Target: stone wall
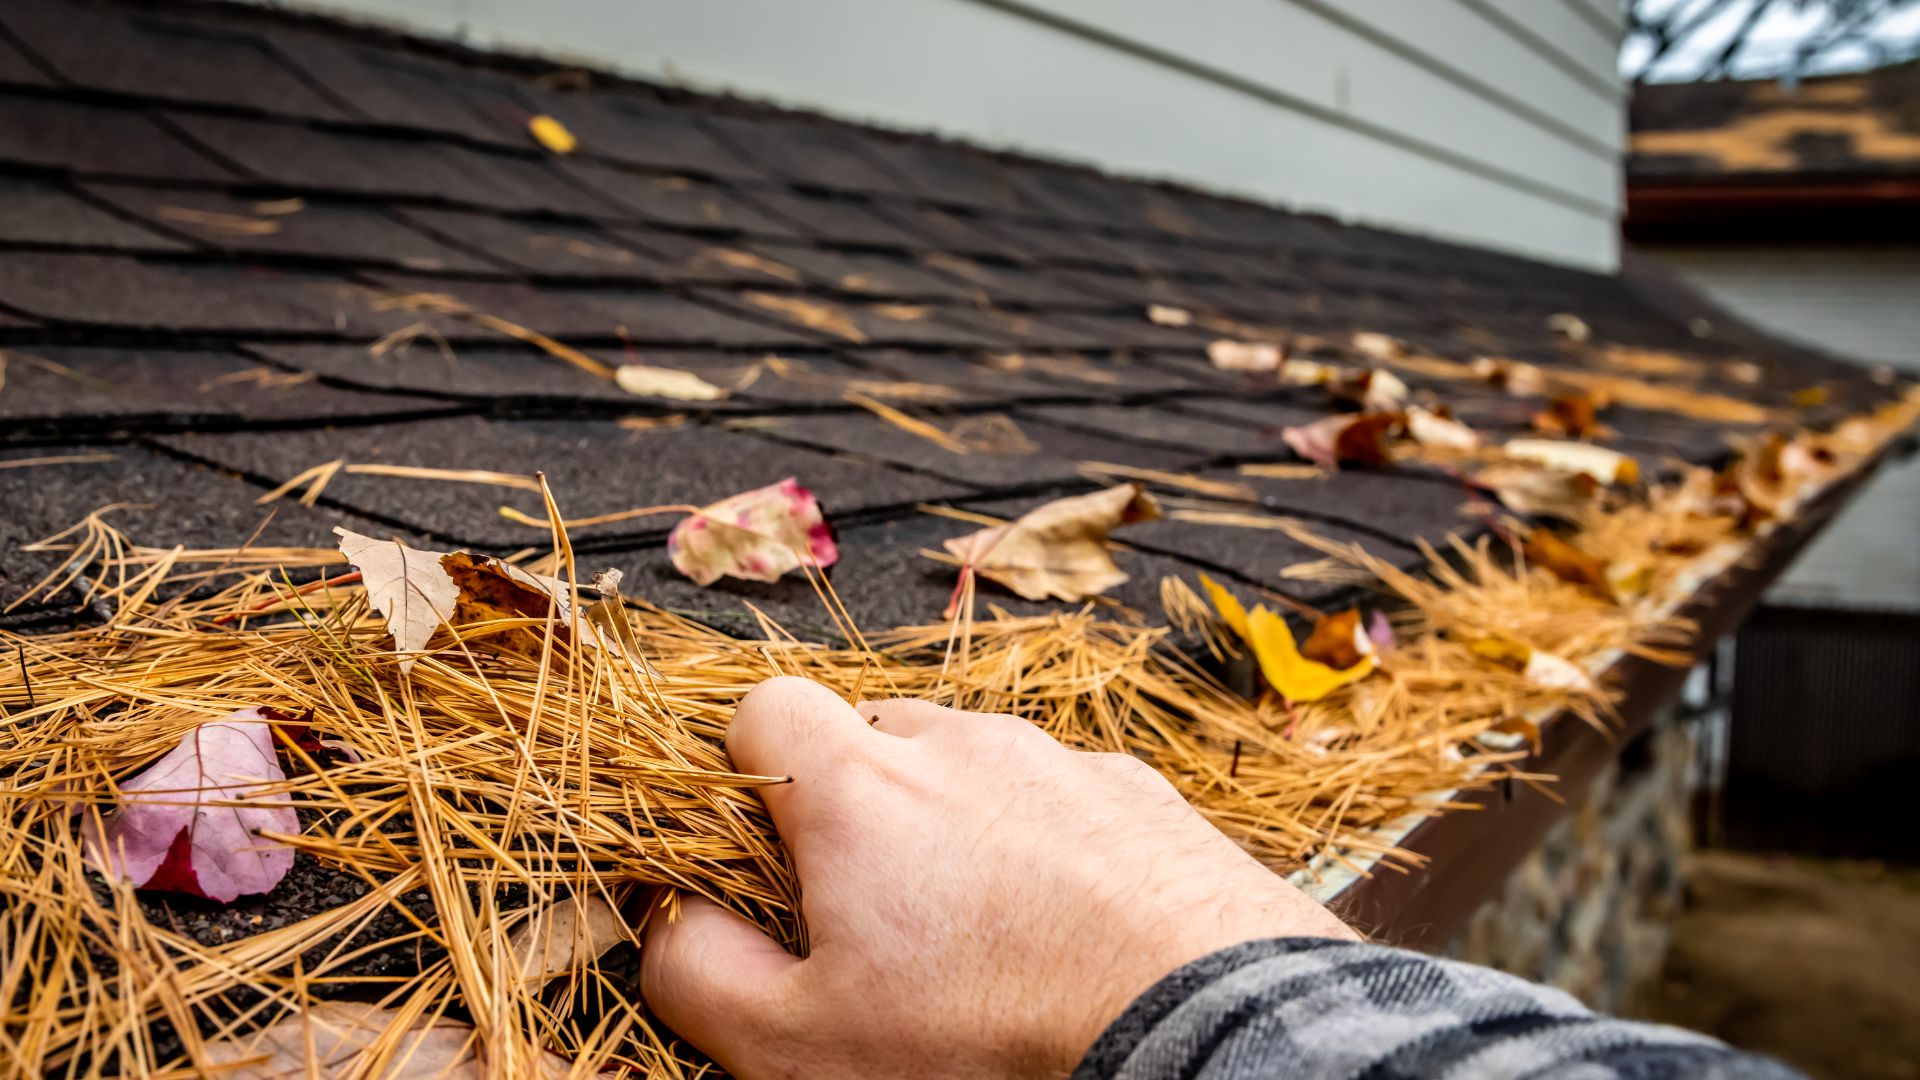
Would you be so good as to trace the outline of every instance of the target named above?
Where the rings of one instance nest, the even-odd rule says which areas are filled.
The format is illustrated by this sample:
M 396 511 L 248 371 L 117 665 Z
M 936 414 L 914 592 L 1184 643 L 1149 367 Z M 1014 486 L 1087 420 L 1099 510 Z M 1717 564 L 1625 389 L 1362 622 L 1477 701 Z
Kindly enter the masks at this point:
M 1481 907 L 1445 949 L 1447 955 L 1503 970 L 1568 991 L 1591 1006 L 1611 1014 L 1629 1011 L 1663 968 L 1671 923 L 1681 903 L 1680 861 L 1691 841 L 1692 741 L 1683 725 L 1670 720 L 1657 725 L 1605 769 L 1585 796 L 1513 874 L 1502 893 Z

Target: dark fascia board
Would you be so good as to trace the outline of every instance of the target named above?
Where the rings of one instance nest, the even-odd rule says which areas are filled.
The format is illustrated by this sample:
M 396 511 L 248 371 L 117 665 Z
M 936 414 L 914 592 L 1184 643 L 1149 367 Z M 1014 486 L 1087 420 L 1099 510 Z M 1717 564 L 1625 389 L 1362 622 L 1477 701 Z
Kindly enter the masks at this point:
M 1836 243 L 1869 242 L 1883 243 L 1920 225 L 1920 175 L 1821 179 L 1797 178 L 1629 181 L 1622 228 L 1627 240 L 1636 243 L 1772 243 L 1790 241 Z

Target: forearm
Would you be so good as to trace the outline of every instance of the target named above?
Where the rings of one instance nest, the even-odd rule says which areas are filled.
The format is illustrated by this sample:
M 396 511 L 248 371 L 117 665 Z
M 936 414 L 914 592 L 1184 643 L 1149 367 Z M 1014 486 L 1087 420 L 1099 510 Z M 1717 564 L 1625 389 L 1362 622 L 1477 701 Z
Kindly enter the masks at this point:
M 1775 1062 L 1738 1053 L 1712 1039 L 1668 1027 L 1599 1017 L 1566 995 L 1491 970 L 1373 945 L 1305 938 L 1256 941 L 1214 953 L 1171 974 L 1132 1004 L 1096 1041 L 1074 1074 L 1074 1080 L 1157 1080 L 1174 1077 L 1215 1080 L 1270 1078 L 1579 1076 L 1588 1077 L 1729 1077 L 1792 1080 L 1798 1075 Z

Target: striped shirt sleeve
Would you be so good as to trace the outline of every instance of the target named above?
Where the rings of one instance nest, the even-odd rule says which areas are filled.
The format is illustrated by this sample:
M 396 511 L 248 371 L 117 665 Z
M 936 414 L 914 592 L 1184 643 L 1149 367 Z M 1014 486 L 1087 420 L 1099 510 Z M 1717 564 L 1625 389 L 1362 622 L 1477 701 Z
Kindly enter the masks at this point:
M 1742 1054 L 1710 1038 L 1667 1026 L 1610 1019 L 1593 1013 L 1568 995 L 1488 969 L 1375 945 L 1321 939 L 1289 938 L 1249 942 L 1202 958 L 1171 974 L 1141 996 L 1098 1038 L 1075 1072 L 1073 1080 L 1261 1080 L 1277 1077 L 1371 1080 L 1528 1077 L 1580 1080 L 1691 1078 L 1799 1080 L 1799 1074 L 1771 1060 Z

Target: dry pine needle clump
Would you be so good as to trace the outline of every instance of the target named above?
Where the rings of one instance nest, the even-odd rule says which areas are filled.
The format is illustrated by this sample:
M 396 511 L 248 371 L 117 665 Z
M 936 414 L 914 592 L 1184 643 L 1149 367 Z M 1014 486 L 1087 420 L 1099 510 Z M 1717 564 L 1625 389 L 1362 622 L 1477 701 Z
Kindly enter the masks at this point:
M 638 996 L 633 942 L 647 919 L 672 917 L 676 895 L 695 892 L 747 915 L 797 951 L 807 947 L 793 872 L 753 789 L 784 780 L 733 772 L 721 742 L 733 705 L 762 679 L 785 673 L 816 679 L 851 700 L 902 695 L 1027 718 L 1070 746 L 1134 754 L 1155 767 L 1220 828 L 1277 870 L 1392 853 L 1384 829 L 1447 808 L 1459 788 L 1514 772 L 1516 730 L 1562 710 L 1604 724 L 1610 700 L 1594 680 L 1542 680 L 1519 656 L 1543 653 L 1594 674 L 1623 651 L 1657 656 L 1685 638 L 1657 601 L 1684 561 L 1738 537 L 1738 519 L 1704 514 L 1677 495 L 1595 520 L 1571 537 L 1598 558 L 1649 549 L 1649 537 L 1681 537 L 1621 603 L 1485 543 L 1433 554 L 1433 574 L 1415 577 L 1323 540 L 1318 573 L 1367 576 L 1394 599 L 1397 645 L 1371 674 L 1307 703 L 1234 694 L 1168 640 L 1176 631 L 1088 607 L 1039 617 L 972 617 L 972 596 L 953 622 L 862 637 L 821 579 L 814 579 L 850 645 L 801 641 L 765 619 L 758 637 L 734 637 L 589 581 L 557 528 L 551 555 L 510 567 L 460 555 L 463 574 L 495 577 L 486 591 L 471 586 L 416 651 L 401 653 L 366 587 L 336 550 L 139 548 L 98 513 L 60 539 L 71 560 L 44 587 L 77 589 L 107 622 L 63 633 L 0 640 L 0 1075 L 304 1075 L 309 1054 L 327 1055 L 336 1075 L 379 1075 L 394 1066 L 456 1074 L 701 1076 L 712 1068 L 650 1020 Z M 300 827 L 259 836 L 295 854 L 280 890 L 231 908 L 144 891 L 100 874 L 84 840 L 131 799 L 141 773 L 206 724 L 238 714 L 270 727 L 276 766 L 205 803 L 220 810 L 292 806 Z M 1185 585 L 1168 582 L 1169 612 L 1230 658 L 1236 647 Z

